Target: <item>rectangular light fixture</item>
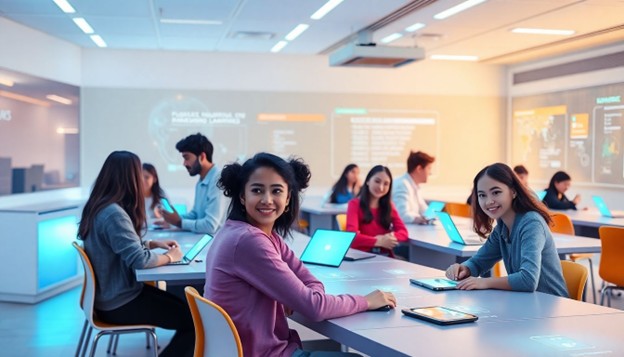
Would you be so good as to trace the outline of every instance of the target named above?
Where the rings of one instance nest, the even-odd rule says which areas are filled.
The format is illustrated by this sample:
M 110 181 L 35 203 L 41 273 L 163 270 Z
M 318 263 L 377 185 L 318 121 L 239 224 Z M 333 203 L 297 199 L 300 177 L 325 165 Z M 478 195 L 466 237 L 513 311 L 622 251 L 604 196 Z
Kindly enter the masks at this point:
M 270 51 L 274 53 L 281 51 L 288 43 L 287 41 L 283 40 L 281 41 L 280 41 L 272 47 Z
M 306 30 L 310 27 L 306 24 L 299 24 L 291 31 L 285 36 L 285 39 L 289 41 L 293 41 L 295 39 L 300 35 Z
M 331 11 L 342 2 L 344 1 L 342 0 L 330 0 L 320 8 L 314 13 L 312 14 L 310 18 L 314 20 L 319 20 L 325 16 L 325 15 Z
M 389 43 L 403 36 L 401 33 L 394 33 L 385 37 L 380 40 L 383 43 Z
M 434 55 L 430 56 L 430 59 L 437 60 L 445 60 L 464 61 L 476 61 L 479 59 L 478 56 L 460 55 Z
M 67 0 L 53 0 L 54 2 L 63 12 L 68 13 L 75 13 L 75 9 L 71 6 Z
M 559 35 L 566 36 L 574 34 L 576 32 L 573 30 L 549 29 L 529 28 L 528 28 L 515 28 L 510 31 L 513 33 L 530 34 L 553 35 Z
M 67 105 L 71 105 L 73 101 L 67 98 L 52 94 L 46 96 L 47 99 L 63 104 Z
M 0 84 L 8 87 L 12 87 L 14 85 L 14 81 L 11 80 L 6 78 L 0 78 Z
M 14 93 L 0 90 L 0 96 L 11 99 L 27 103 L 41 106 L 45 107 L 49 107 L 50 105 L 51 104 L 43 100 L 41 100 L 24 95 Z
M 101 36 L 97 35 L 91 35 L 90 37 L 93 42 L 99 47 L 107 47 L 107 45 L 105 41 L 103 40 Z
M 480 4 L 487 0 L 467 0 L 457 5 L 439 13 L 433 16 L 434 18 L 439 20 L 447 18 L 456 14 L 463 11 Z
M 55 131 L 59 134 L 78 134 L 79 132 L 78 128 L 66 128 L 60 127 Z
M 161 17 L 160 22 L 165 24 L 169 24 L 192 25 L 222 25 L 223 23 L 222 21 L 218 20 L 210 20 L 188 19 L 184 19 L 166 18 L 162 18 Z
M 420 29 L 425 27 L 426 25 L 422 23 L 416 23 L 412 25 L 405 28 L 405 31 L 410 32 L 414 32 Z
M 93 28 L 89 25 L 85 19 L 80 17 L 76 17 L 78 18 L 73 18 L 73 20 L 78 27 L 86 34 L 90 34 L 94 33 L 94 32 Z

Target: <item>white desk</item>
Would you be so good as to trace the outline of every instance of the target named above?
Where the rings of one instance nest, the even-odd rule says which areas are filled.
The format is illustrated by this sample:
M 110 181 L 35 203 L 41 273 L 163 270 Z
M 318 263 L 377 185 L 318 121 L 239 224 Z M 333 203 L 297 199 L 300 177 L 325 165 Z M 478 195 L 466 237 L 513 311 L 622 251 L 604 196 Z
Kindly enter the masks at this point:
M 431 225 L 418 225 L 410 224 L 406 225 L 410 239 L 410 260 L 415 263 L 432 267 L 439 269 L 445 269 L 450 265 L 457 262 L 461 262 L 466 260 L 477 252 L 480 246 L 467 246 L 452 242 L 448 237 L 442 226 L 438 223 Z M 559 254 L 586 253 L 600 253 L 601 249 L 600 240 L 592 238 L 566 235 L 554 233 L 553 237 Z M 456 223 L 461 231 L 468 230 L 469 228 L 465 221 L 459 220 Z
M 322 204 L 323 199 L 319 196 L 311 196 L 309 197 L 305 197 L 301 206 L 300 211 L 304 219 L 308 220 L 309 226 L 308 231 L 311 235 L 317 229 L 333 229 L 337 230 L 338 228 L 335 218 L 336 214 L 344 214 L 347 210 L 347 204 Z
M 407 278 L 441 276 L 443 271 L 380 256 L 371 259 L 353 262 L 345 262 L 338 268 L 308 265 L 312 273 L 323 282 L 328 293 L 337 294 L 344 293 L 365 294 L 376 288 L 391 291 L 397 296 L 399 307 L 442 305 L 461 309 L 476 314 L 480 319 L 475 323 L 443 327 L 403 316 L 399 309 L 386 312 L 368 312 L 321 322 L 310 321 L 296 312 L 291 318 L 301 324 L 335 340 L 372 356 L 412 356 L 416 355 L 437 356 L 459 355 L 466 356 L 499 356 L 503 353 L 510 356 L 570 355 L 570 351 L 561 351 L 547 345 L 534 336 L 561 335 L 581 343 L 582 351 L 586 350 L 585 346 L 592 346 L 592 351 L 613 351 L 612 355 L 624 355 L 624 346 L 621 342 L 621 332 L 616 328 L 624 322 L 624 313 L 618 310 L 558 297 L 541 293 L 526 293 L 492 290 L 435 292 L 410 284 Z M 162 267 L 137 271 L 137 279 L 142 280 L 194 280 L 200 272 L 203 278 L 204 263 L 193 263 L 189 266 Z M 296 254 L 300 254 L 309 238 L 296 233 L 291 245 Z M 200 238 L 187 233 L 162 233 L 159 237 L 172 237 L 182 243 L 181 237 Z M 154 239 L 160 238 L 152 233 L 149 238 Z

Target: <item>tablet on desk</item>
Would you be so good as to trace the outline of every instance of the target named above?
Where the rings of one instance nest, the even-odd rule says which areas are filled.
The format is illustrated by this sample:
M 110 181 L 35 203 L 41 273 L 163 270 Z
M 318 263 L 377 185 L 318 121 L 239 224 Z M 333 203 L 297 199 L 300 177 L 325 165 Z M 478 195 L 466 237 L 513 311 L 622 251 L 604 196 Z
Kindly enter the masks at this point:
M 431 290 L 437 291 L 448 290 L 453 290 L 457 289 L 457 282 L 443 277 L 436 278 L 428 278 L 410 279 L 410 283 L 427 288 Z
M 429 307 L 419 307 L 406 309 L 402 309 L 402 313 L 408 316 L 420 319 L 440 325 L 447 325 L 471 322 L 478 320 L 478 317 L 475 315 L 455 310 L 440 306 L 431 306 Z

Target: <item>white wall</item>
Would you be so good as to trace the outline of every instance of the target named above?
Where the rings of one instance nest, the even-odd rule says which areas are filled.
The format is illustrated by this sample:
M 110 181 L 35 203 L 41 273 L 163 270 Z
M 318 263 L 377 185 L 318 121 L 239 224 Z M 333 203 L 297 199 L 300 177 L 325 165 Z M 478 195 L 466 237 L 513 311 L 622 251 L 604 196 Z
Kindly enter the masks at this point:
M 48 79 L 75 85 L 81 85 L 81 48 L 72 44 L 0 17 L 0 67 L 37 76 Z

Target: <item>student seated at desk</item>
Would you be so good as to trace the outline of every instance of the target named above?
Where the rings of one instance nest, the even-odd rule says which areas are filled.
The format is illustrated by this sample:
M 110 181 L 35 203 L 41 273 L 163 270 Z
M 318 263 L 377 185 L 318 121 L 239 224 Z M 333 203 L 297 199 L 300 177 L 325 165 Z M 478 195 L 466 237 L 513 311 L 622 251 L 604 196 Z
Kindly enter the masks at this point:
M 529 188 L 528 181 L 529 172 L 528 171 L 524 165 L 517 165 L 513 167 L 514 174 L 515 173 L 522 184 L 530 190 Z M 471 205 L 472 201 L 472 193 L 468 196 L 467 203 L 467 204 Z
M 151 164 L 147 163 L 142 163 L 142 174 L 144 186 L 143 187 L 143 191 L 145 202 L 146 212 L 148 220 L 162 219 L 159 206 L 161 199 L 166 197 L 162 188 L 160 187 L 158 175 L 155 167 Z
M 142 241 L 140 234 L 146 223 L 143 193 L 143 183 L 140 160 L 135 154 L 125 151 L 115 151 L 108 156 L 96 180 L 89 198 L 83 210 L 78 232 L 78 238 L 84 241 L 84 248 L 92 264 L 97 281 L 95 296 L 95 309 L 100 320 L 113 324 L 147 324 L 177 331 L 168 345 L 159 356 L 193 356 L 195 336 L 193 322 L 187 303 L 168 293 L 157 288 L 136 281 L 134 270 L 160 266 L 182 259 L 182 253 L 177 242 L 173 240 Z M 149 249 L 160 248 L 167 250 L 164 254 L 156 254 Z
M 329 196 L 328 201 L 329 203 L 338 204 L 344 204 L 353 198 L 357 196 L 361 188 L 361 185 L 359 181 L 359 176 L 360 172 L 359 167 L 355 164 L 349 164 L 344 169 L 338 181 L 334 185 Z
M 388 168 L 379 164 L 370 170 L 358 197 L 348 202 L 346 230 L 357 233 L 351 247 L 360 250 L 392 256 L 397 255 L 407 260 L 409 253 L 407 244 L 408 238 L 407 230 L 391 200 L 392 176 Z
M 325 293 L 323 284 L 315 278 L 285 243 L 283 238 L 290 234 L 291 227 L 298 215 L 301 191 L 307 187 L 310 176 L 309 168 L 302 161 L 295 159 L 287 161 L 269 153 L 258 153 L 242 165 L 235 163 L 224 167 L 218 184 L 231 199 L 227 221 L 217 234 L 206 258 L 206 274 L 205 297 L 220 305 L 231 317 L 239 333 L 245 356 L 316 356 L 315 352 L 301 351 L 301 341 L 296 331 L 289 329 L 286 317 L 295 311 L 315 321 L 345 316 L 387 305 L 396 307 L 396 299 L 392 294 L 376 290 L 366 296 L 352 295 L 330 295 Z M 354 355 L 336 352 L 327 356 L 343 356 Z
M 549 209 L 563 210 L 567 210 L 569 209 L 576 210 L 581 199 L 580 195 L 576 195 L 573 200 L 569 200 L 565 195 L 565 193 L 569 188 L 571 184 L 571 177 L 566 173 L 562 171 L 558 171 L 553 176 L 550 181 L 548 188 L 546 190 L 546 194 L 543 201 Z
M 458 288 L 463 290 L 482 289 L 495 289 L 521 291 L 538 291 L 559 296 L 568 297 L 567 287 L 562 274 L 561 264 L 548 224 L 551 220 L 548 211 L 527 189 L 507 165 L 501 163 L 497 163 L 486 167 L 477 174 L 473 182 L 473 195 L 479 202 L 473 202 L 472 208 L 475 232 L 484 238 L 489 236 L 484 244 L 475 255 L 462 264 L 453 264 L 445 271 L 448 279 L 459 280 Z M 489 271 L 501 258 L 509 275 L 505 277 L 477 278 L 482 274 Z M 493 229 L 494 219 L 497 223 Z

